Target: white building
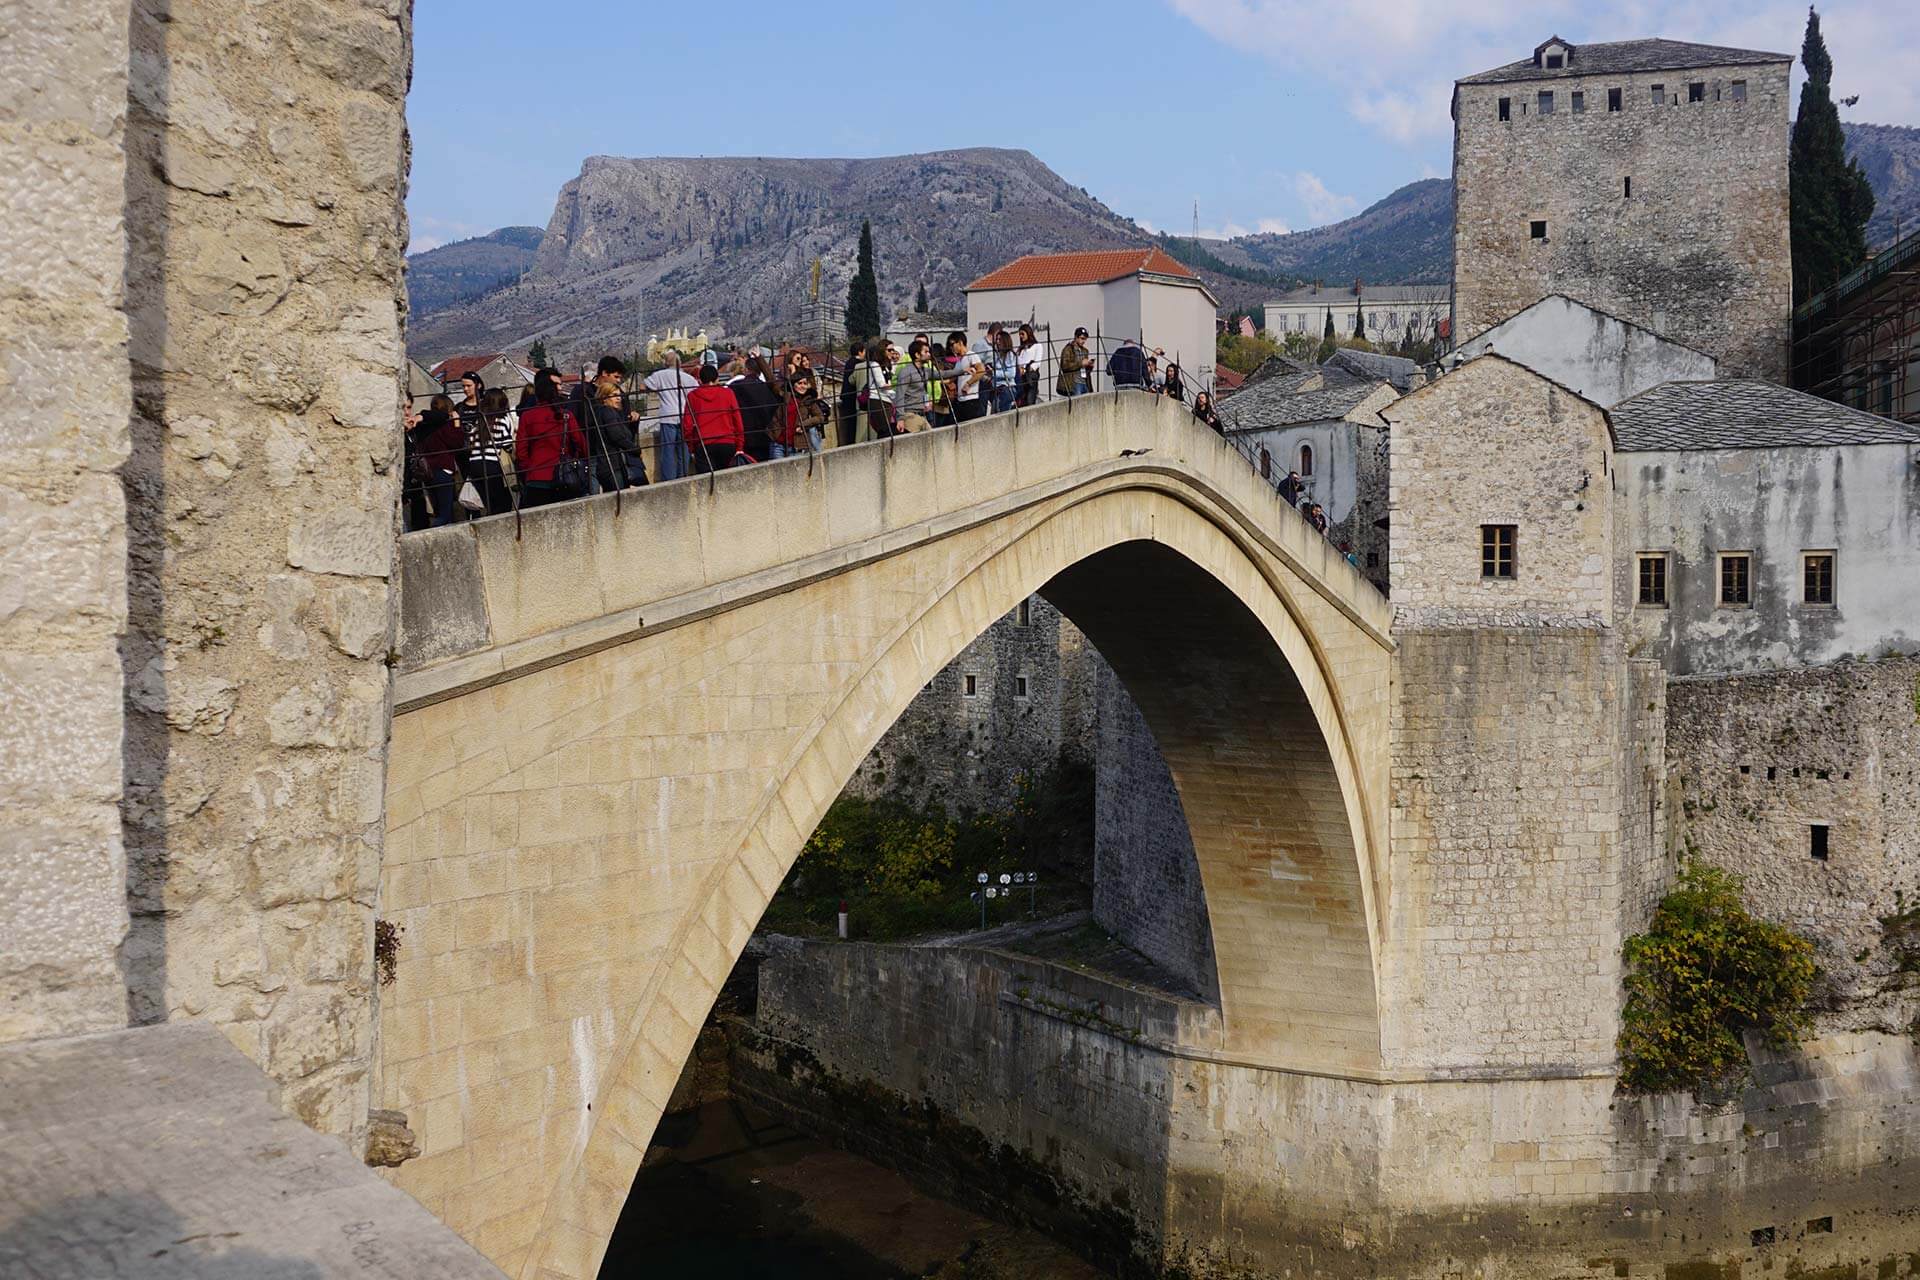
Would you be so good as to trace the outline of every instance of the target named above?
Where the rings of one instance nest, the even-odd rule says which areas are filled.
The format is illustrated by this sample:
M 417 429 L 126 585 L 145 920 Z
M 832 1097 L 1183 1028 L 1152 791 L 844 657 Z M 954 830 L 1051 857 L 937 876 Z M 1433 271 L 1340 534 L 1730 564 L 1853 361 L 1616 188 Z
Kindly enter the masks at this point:
M 1188 388 L 1205 388 L 1213 373 L 1217 300 L 1193 272 L 1157 248 L 1024 256 L 976 280 L 966 289 L 968 328 L 977 340 L 995 319 L 1010 327 L 1030 322 L 1043 342 L 1050 337 L 1056 351 L 1081 326 L 1098 335 L 1109 353 L 1125 338 L 1134 338 L 1150 351 L 1159 347 L 1182 366 Z M 1099 384 L 1105 386 L 1105 355 L 1098 360 Z M 1052 396 L 1053 378 L 1043 378 L 1043 396 Z
M 1364 314 L 1367 340 L 1383 346 L 1399 346 L 1412 326 L 1417 340 L 1434 338 L 1441 320 L 1449 314 L 1449 285 L 1365 285 L 1357 282 L 1343 286 L 1308 285 L 1265 303 L 1265 330 L 1277 338 L 1289 332 L 1302 333 L 1317 339 L 1324 334 L 1327 317 L 1332 316 L 1336 338 L 1353 338 L 1357 313 Z
M 1500 354 L 1607 408 L 1665 381 L 1707 381 L 1716 377 L 1716 361 L 1711 356 L 1575 300 L 1556 294 L 1542 299 L 1462 344 L 1450 363 L 1463 362 L 1488 352 Z

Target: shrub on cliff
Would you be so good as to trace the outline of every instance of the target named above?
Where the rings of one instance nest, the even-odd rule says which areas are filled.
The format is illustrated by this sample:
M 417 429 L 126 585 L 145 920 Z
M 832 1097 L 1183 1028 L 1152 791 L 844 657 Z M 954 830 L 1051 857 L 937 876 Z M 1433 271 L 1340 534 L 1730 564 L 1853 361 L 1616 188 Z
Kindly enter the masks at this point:
M 1634 1094 L 1689 1089 L 1711 1094 L 1732 1089 L 1744 1078 L 1748 1064 L 1742 1034 L 1754 1030 L 1777 1047 L 1792 1047 L 1808 1027 L 1806 1006 L 1815 975 L 1812 942 L 1787 928 L 1755 918 L 1743 906 L 1739 876 L 1691 862 L 1659 905 L 1647 931 L 1626 940 L 1626 1001 L 1618 1043 L 1621 1090 Z

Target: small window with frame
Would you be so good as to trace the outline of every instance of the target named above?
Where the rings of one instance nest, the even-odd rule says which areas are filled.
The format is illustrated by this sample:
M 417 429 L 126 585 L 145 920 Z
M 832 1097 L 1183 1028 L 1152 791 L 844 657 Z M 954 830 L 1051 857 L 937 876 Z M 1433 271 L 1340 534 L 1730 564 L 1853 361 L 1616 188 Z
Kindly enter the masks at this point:
M 1512 580 L 1516 577 L 1516 556 L 1517 526 L 1509 524 L 1481 525 L 1481 575 L 1483 579 Z
M 1666 93 L 1664 84 L 1652 84 L 1650 88 L 1650 98 L 1652 105 L 1666 105 Z
M 1666 552 L 1639 553 L 1637 567 L 1637 604 L 1642 607 L 1665 608 L 1670 604 L 1668 582 L 1669 556 Z
M 1583 91 L 1570 91 L 1570 111 L 1574 114 L 1584 114 L 1586 109 L 1585 104 L 1585 96 Z
M 1835 605 L 1835 553 L 1830 550 L 1802 552 L 1803 574 L 1803 604 L 1815 607 L 1831 607 Z
M 1029 677 L 1023 673 L 1014 677 L 1014 698 L 1024 700 L 1029 698 Z
M 978 697 L 978 679 L 975 673 L 966 673 L 963 678 L 963 697 L 971 699 Z
M 1032 603 L 1030 597 L 1020 602 L 1016 610 L 1015 625 L 1022 627 L 1030 627 L 1032 623 Z
M 1719 579 L 1718 606 L 1730 608 L 1749 608 L 1752 604 L 1752 556 L 1750 552 L 1720 552 L 1718 559 Z
M 1497 104 L 1498 120 L 1506 123 L 1511 120 L 1511 97 L 1500 97 Z
M 1706 86 L 1705 82 L 1691 82 L 1688 86 L 1688 103 L 1704 103 L 1706 99 L 1705 94 Z
M 1621 111 L 1623 107 L 1623 91 L 1619 88 L 1608 88 L 1607 93 L 1607 110 L 1611 113 L 1616 113 Z
M 1544 220 L 1532 220 L 1529 224 L 1529 231 L 1530 239 L 1538 241 L 1545 241 L 1548 237 L 1548 223 Z
M 1743 80 L 1733 80 L 1730 85 L 1730 98 L 1737 103 L 1745 103 L 1748 97 L 1747 82 Z
M 1554 111 L 1554 103 L 1555 95 L 1553 91 L 1540 91 L 1537 96 L 1537 110 L 1539 115 L 1544 116 L 1552 115 Z

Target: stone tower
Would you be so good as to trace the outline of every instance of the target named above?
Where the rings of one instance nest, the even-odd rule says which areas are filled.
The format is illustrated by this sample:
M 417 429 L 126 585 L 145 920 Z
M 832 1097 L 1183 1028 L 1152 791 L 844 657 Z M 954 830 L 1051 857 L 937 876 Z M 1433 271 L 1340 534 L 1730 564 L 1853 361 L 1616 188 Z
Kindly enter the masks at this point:
M 1789 55 L 1655 39 L 1576 45 L 1554 36 L 1524 60 L 1457 81 L 1453 102 L 1455 124 L 1454 333 L 1462 342 L 1549 294 L 1563 294 L 1716 356 L 1722 375 L 1784 379 L 1791 307 L 1788 175 Z

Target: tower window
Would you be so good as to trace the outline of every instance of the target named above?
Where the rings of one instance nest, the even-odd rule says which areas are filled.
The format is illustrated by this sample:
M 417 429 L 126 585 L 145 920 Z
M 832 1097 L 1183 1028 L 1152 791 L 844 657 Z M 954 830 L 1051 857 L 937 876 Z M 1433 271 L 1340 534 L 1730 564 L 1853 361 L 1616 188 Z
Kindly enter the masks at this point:
M 1656 105 L 1663 105 L 1667 102 L 1664 84 L 1652 84 L 1650 88 L 1651 104 Z
M 1691 82 L 1688 86 L 1688 103 L 1701 103 L 1705 101 L 1705 92 L 1706 86 L 1704 82 Z
M 1024 674 L 1014 676 L 1014 696 L 1018 699 L 1027 699 L 1029 695 L 1029 684 L 1028 677 Z
M 1747 82 L 1743 80 L 1733 80 L 1730 85 L 1730 94 L 1733 101 L 1739 103 L 1747 102 Z
M 1834 588 L 1834 576 L 1835 554 L 1829 551 L 1803 553 L 1803 604 L 1829 607 L 1835 603 Z
M 1821 823 L 1816 823 L 1809 826 L 1810 840 L 1809 850 L 1812 860 L 1824 862 L 1829 861 L 1829 825 Z
M 977 676 L 971 672 L 963 676 L 963 696 L 967 698 L 977 697 L 978 691 Z
M 1632 186 L 1632 178 L 1630 175 L 1623 178 L 1623 198 L 1631 198 L 1633 193 Z
M 1721 553 L 1719 560 L 1719 605 L 1731 607 L 1748 607 L 1752 604 L 1751 581 L 1751 553 L 1737 552 L 1733 553 Z
M 1498 101 L 1498 120 L 1503 121 L 1511 121 L 1511 98 L 1502 96 Z
M 1570 96 L 1570 110 L 1575 114 L 1581 114 L 1585 112 L 1584 91 L 1571 91 Z
M 1547 222 L 1543 220 L 1532 220 L 1530 224 L 1530 238 L 1543 241 L 1547 239 Z
M 1032 625 L 1032 608 L 1031 597 L 1022 600 L 1017 607 L 1016 614 L 1016 625 L 1024 628 Z
M 1622 110 L 1623 91 L 1618 88 L 1610 88 L 1607 92 L 1607 111 L 1612 112 L 1618 112 Z
M 1300 445 L 1298 471 L 1303 478 L 1314 476 L 1314 453 L 1311 444 L 1304 444 Z
M 1538 114 L 1544 116 L 1554 114 L 1554 93 L 1550 91 L 1540 91 L 1538 95 Z
M 1666 553 L 1645 553 L 1638 556 L 1638 582 L 1637 603 L 1643 606 L 1665 607 L 1669 604 L 1667 579 L 1668 559 Z
M 1515 549 L 1517 525 L 1481 525 L 1482 578 L 1511 580 L 1515 578 Z

